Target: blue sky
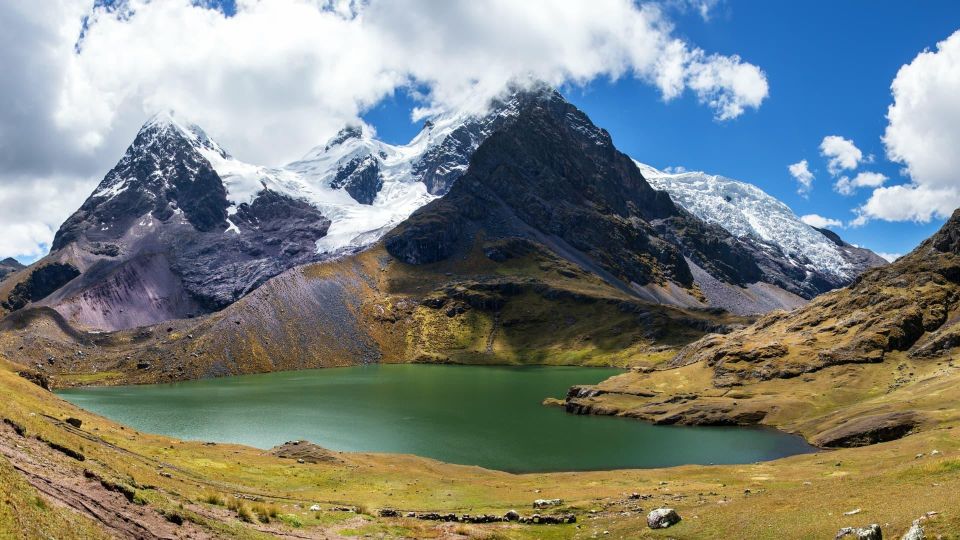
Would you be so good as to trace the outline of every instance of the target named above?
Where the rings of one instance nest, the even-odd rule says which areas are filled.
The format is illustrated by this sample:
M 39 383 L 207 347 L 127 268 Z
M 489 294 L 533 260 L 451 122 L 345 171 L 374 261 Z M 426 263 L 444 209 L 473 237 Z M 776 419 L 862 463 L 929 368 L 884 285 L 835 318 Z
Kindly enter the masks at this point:
M 881 138 L 885 130 L 887 108 L 892 102 L 890 86 L 900 67 L 960 28 L 960 2 L 941 1 L 910 4 L 860 1 L 826 2 L 722 2 L 706 21 L 693 11 L 673 13 L 677 34 L 713 53 L 736 54 L 765 70 L 770 87 L 769 96 L 760 107 L 729 121 L 719 122 L 690 93 L 665 103 L 655 88 L 629 77 L 614 82 L 598 80 L 585 87 L 564 87 L 564 94 L 601 126 L 609 130 L 617 146 L 630 156 L 659 168 L 681 166 L 751 182 L 788 204 L 799 215 L 814 213 L 847 222 L 856 216 L 850 210 L 862 204 L 871 192 L 866 188 L 849 197 L 837 194 L 818 146 L 826 135 L 838 135 L 854 141 L 864 154 L 872 154 L 876 161 L 857 170 L 885 173 L 891 184 L 907 182 L 899 164 L 888 161 Z M 864 226 L 836 229 L 849 242 L 887 253 L 906 253 L 939 228 L 942 218 L 925 223 L 873 220 Z M 420 128 L 407 115 L 415 102 L 400 93 L 363 115 L 388 142 L 406 142 Z M 807 198 L 800 196 L 786 166 L 806 158 L 816 178 Z

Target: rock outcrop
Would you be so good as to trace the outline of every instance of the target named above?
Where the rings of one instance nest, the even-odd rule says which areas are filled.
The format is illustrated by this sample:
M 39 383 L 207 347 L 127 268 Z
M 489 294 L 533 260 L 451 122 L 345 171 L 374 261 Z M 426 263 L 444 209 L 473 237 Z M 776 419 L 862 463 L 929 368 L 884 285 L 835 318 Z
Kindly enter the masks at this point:
M 648 527 L 652 529 L 661 529 L 668 528 L 680 522 L 681 518 L 677 512 L 671 508 L 657 508 L 650 512 L 646 518 Z

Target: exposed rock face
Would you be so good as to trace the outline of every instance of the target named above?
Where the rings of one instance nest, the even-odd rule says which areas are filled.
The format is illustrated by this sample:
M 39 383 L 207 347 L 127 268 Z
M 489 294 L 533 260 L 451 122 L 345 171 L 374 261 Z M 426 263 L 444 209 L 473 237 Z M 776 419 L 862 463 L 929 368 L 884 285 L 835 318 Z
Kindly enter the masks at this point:
M 43 299 L 79 275 L 79 271 L 74 265 L 59 263 L 51 263 L 39 267 L 32 271 L 27 278 L 14 286 L 7 298 L 0 303 L 5 310 L 13 311 L 21 308 L 29 303 Z
M 666 194 L 652 189 L 630 159 L 615 149 L 608 134 L 554 92 L 523 103 L 514 119 L 495 132 L 475 151 L 468 171 L 443 198 L 426 205 L 386 236 L 386 245 L 391 254 L 413 265 L 442 261 L 465 247 L 479 230 L 488 238 L 521 237 L 539 241 L 562 253 L 568 251 L 578 254 L 600 271 L 608 273 L 622 284 L 674 283 L 690 288 L 694 282 L 685 255 L 729 283 L 744 284 L 759 279 L 760 271 L 739 242 L 719 227 L 709 226 L 674 205 Z
M 353 159 L 339 169 L 331 183 L 331 187 L 338 189 L 343 188 L 357 201 L 363 204 L 372 204 L 383 185 L 383 180 L 380 174 L 379 162 L 370 155 Z
M 823 447 L 853 447 L 864 446 L 897 439 L 906 435 L 922 422 L 922 416 L 914 412 L 907 411 L 873 415 L 850 420 L 836 427 L 821 433 L 813 439 L 814 444 Z
M 681 520 L 680 516 L 674 509 L 668 508 L 657 508 L 649 513 L 647 517 L 647 524 L 650 529 L 661 529 L 668 528 L 680 522 Z

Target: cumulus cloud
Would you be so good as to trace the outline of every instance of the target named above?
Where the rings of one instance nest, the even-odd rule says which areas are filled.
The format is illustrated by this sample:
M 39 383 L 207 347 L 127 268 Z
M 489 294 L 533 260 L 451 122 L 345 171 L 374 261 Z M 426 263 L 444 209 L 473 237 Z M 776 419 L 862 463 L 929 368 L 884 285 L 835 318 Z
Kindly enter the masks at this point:
M 938 44 L 935 51 L 925 50 L 899 70 L 891 86 L 893 101 L 887 112 L 888 124 L 883 138 L 888 158 L 903 165 L 911 183 L 903 185 L 880 187 L 874 190 L 869 199 L 859 210 L 862 223 L 872 219 L 927 222 L 934 218 L 946 218 L 960 205 L 960 158 L 960 110 L 960 34 L 960 30 Z
M 836 176 L 844 170 L 854 170 L 863 159 L 863 154 L 861 150 L 857 148 L 853 141 L 836 135 L 831 135 L 823 138 L 820 147 L 821 155 L 828 159 L 828 170 L 831 175 Z
M 879 256 L 891 263 L 903 256 L 903 253 L 874 252 Z
M 809 193 L 812 188 L 812 184 L 814 180 L 814 176 L 810 170 L 807 160 L 805 159 L 799 162 L 789 165 L 788 169 L 790 173 L 798 183 L 798 193 L 805 196 Z
M 871 172 L 860 172 L 852 179 L 846 176 L 839 178 L 834 185 L 834 189 L 839 193 L 845 195 L 852 195 L 858 188 L 865 187 L 872 187 L 874 188 L 882 186 L 889 178 L 881 173 Z
M 842 227 L 843 225 L 840 220 L 824 217 L 817 214 L 808 214 L 800 217 L 802 222 L 813 227 L 819 228 Z
M 25 194 L 45 183 L 90 189 L 122 153 L 145 118 L 160 109 L 171 109 L 199 124 L 240 159 L 276 165 L 296 158 L 396 91 L 410 91 L 421 99 L 418 118 L 452 109 L 481 108 L 510 81 L 539 79 L 555 85 L 584 84 L 594 79 L 632 77 L 656 87 L 666 102 L 689 91 L 720 120 L 730 120 L 761 104 L 769 93 L 764 71 L 736 56 L 713 55 L 678 37 L 660 4 L 639 5 L 631 0 L 576 2 L 489 0 L 473 2 L 421 2 L 413 0 L 238 0 L 232 17 L 210 7 L 215 2 L 126 0 L 113 8 L 91 0 L 0 1 L 0 64 L 5 67 L 0 96 L 8 106 L 0 108 L 0 183 L 23 186 Z M 0 227 L 26 223 L 55 228 L 67 215 L 61 211 L 42 214 L 38 211 L 19 222 L 0 216 Z M 2 247 L 0 256 L 24 254 Z

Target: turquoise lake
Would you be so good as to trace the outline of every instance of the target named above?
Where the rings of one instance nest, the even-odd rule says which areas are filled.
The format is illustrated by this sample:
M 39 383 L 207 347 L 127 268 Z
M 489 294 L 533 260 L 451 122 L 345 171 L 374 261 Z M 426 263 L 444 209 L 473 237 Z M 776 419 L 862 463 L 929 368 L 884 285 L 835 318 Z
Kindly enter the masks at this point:
M 415 454 L 448 462 L 516 472 L 563 471 L 661 467 L 688 464 L 747 463 L 814 451 L 802 438 L 773 430 L 735 427 L 656 426 L 624 418 L 569 415 L 559 408 L 542 406 L 544 397 L 563 397 L 572 384 L 594 384 L 621 371 L 602 368 L 411 365 L 377 365 L 240 376 L 158 385 L 69 389 L 57 393 L 78 406 L 143 431 L 194 440 L 239 443 L 266 449 L 287 441 L 305 439 L 332 450 Z

